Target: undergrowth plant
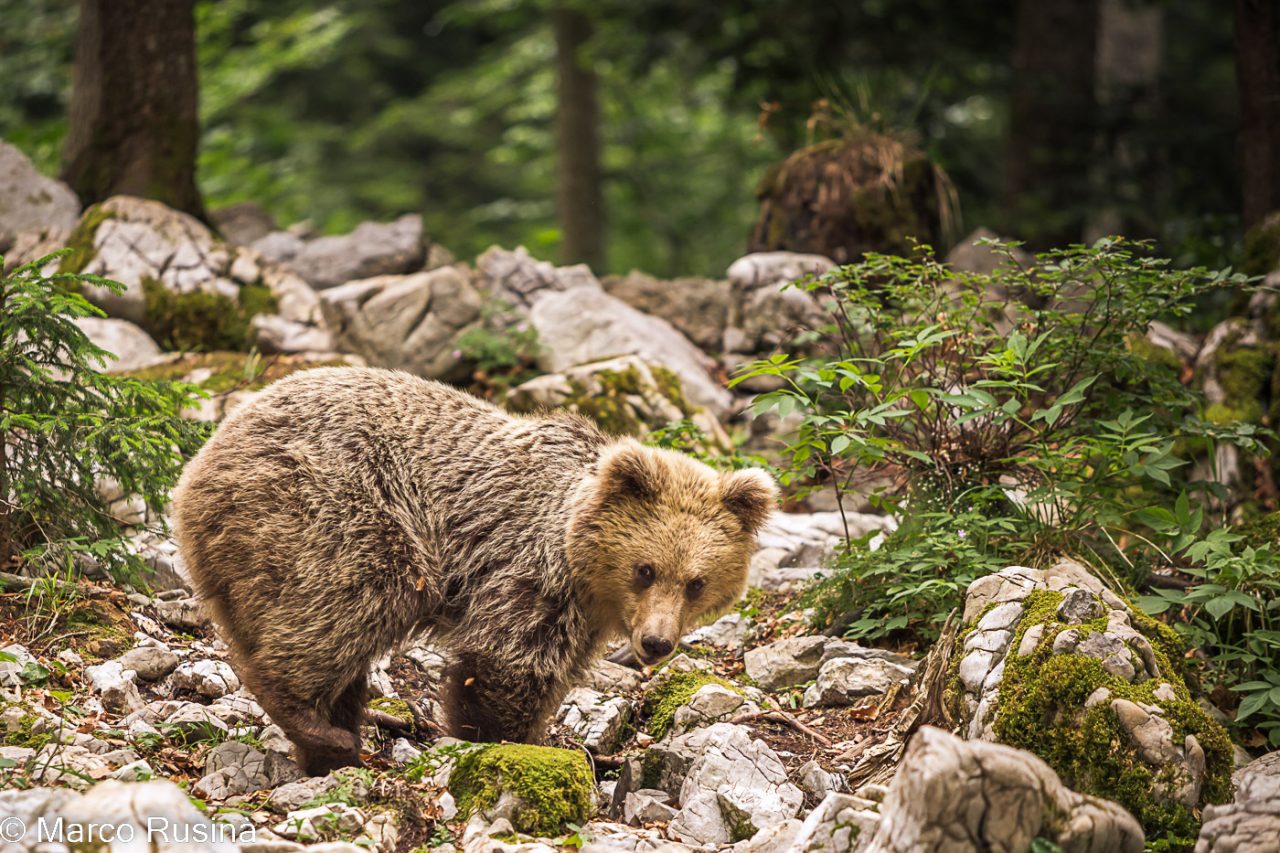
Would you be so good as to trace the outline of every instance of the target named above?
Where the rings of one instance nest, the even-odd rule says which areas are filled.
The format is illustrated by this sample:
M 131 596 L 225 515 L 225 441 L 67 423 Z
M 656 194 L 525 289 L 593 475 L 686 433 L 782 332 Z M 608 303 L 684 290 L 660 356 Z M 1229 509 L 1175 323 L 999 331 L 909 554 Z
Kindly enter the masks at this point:
M 816 298 L 831 318 L 816 355 L 777 356 L 750 365 L 734 382 L 757 376 L 777 376 L 783 387 L 755 398 L 755 409 L 799 414 L 799 426 L 786 449 L 785 481 L 832 484 L 841 505 L 856 476 L 887 480 L 872 501 L 900 514 L 903 524 L 878 550 L 850 536 L 838 570 L 812 594 L 820 619 L 831 621 L 856 613 L 849 629 L 854 636 L 874 636 L 907 626 L 935 625 L 956 602 L 967 580 L 1020 559 L 1032 561 L 1069 550 L 1103 567 L 1116 564 L 1117 537 L 1138 526 L 1133 515 L 1147 507 L 1169 502 L 1186 463 L 1178 450 L 1189 441 L 1229 440 L 1260 450 L 1252 426 L 1213 432 L 1195 415 L 1197 399 L 1143 337 L 1151 320 L 1188 313 L 1197 295 L 1244 279 L 1225 273 L 1169 269 L 1167 262 L 1140 256 L 1144 244 L 1111 239 L 1039 255 L 1031 268 L 1018 263 L 1013 244 L 985 241 L 1004 261 L 991 274 L 950 270 L 924 246 L 914 259 L 877 255 L 795 284 Z
M 207 426 L 181 417 L 180 412 L 200 399 L 199 389 L 182 383 L 142 381 L 104 373 L 108 353 L 93 343 L 75 321 L 104 315 L 80 294 L 82 284 L 92 284 L 119 292 L 124 286 L 98 277 L 75 273 L 45 273 L 66 251 L 39 259 L 0 277 L 0 563 L 7 572 L 35 563 L 39 574 L 62 572 L 71 560 L 91 558 L 119 577 L 138 577 L 142 561 L 128 549 L 124 530 L 110 512 L 105 484 L 125 495 L 139 495 L 158 515 L 182 468 L 185 456 L 197 449 L 207 434 Z
M 516 386 L 538 375 L 537 362 L 541 349 L 536 329 L 525 320 L 514 315 L 509 304 L 494 300 L 482 310 L 482 322 L 459 335 L 455 343 L 455 356 L 473 367 L 472 379 L 476 390 L 486 396 L 496 395 L 500 397 Z
M 1207 513 L 1203 506 L 1193 507 L 1185 493 L 1177 499 L 1172 511 L 1154 507 L 1146 520 L 1157 533 L 1167 558 L 1195 581 L 1185 589 L 1156 588 L 1138 600 L 1148 614 L 1169 613 L 1177 617 L 1175 626 L 1187 639 L 1190 646 L 1211 651 L 1205 680 L 1239 695 L 1236 723 L 1255 727 L 1275 747 L 1280 747 L 1280 546 L 1274 517 L 1235 529 L 1222 527 L 1203 533 Z

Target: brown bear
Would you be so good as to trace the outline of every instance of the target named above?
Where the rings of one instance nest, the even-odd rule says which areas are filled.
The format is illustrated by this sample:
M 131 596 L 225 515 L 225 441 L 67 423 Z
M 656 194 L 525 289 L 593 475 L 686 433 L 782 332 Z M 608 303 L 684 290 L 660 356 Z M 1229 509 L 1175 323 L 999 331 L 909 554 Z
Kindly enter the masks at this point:
M 564 694 L 614 636 L 625 635 L 642 663 L 653 664 L 670 654 L 687 628 L 734 603 L 743 590 L 755 534 L 775 506 L 776 490 L 769 475 L 753 469 L 722 473 L 680 454 L 605 435 L 577 416 L 517 417 L 446 385 L 390 370 L 325 367 L 283 378 L 229 417 L 187 467 L 174 495 L 176 535 L 194 583 L 221 627 L 243 680 L 296 746 L 305 771 L 314 775 L 358 761 L 369 664 L 413 634 L 425 635 L 448 650 L 451 662 L 441 691 L 448 732 L 466 740 L 537 742 Z

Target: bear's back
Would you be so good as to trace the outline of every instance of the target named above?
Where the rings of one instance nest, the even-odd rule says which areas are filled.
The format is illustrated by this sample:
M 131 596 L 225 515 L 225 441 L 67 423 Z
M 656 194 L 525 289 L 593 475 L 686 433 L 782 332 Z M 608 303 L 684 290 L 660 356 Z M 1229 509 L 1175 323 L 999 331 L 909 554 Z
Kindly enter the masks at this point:
M 323 368 L 297 373 L 276 383 L 227 418 L 185 471 L 173 498 L 179 542 L 199 562 L 224 562 L 210 553 L 216 545 L 241 554 L 271 551 L 279 563 L 293 564 L 310 552 L 349 552 L 361 541 L 380 553 L 411 552 L 411 560 L 462 564 L 508 559 L 512 551 L 540 552 L 563 539 L 569 497 L 608 440 L 584 419 L 561 416 L 541 418 L 515 417 L 455 388 L 402 373 L 372 368 Z

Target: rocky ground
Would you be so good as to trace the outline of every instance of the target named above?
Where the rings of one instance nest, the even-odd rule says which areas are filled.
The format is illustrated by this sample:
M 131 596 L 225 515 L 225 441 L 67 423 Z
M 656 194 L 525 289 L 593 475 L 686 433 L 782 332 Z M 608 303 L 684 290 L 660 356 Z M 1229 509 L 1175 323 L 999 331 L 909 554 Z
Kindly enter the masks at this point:
M 1219 729 L 1199 728 L 1202 747 L 1184 727 L 1201 725 L 1171 712 L 1186 690 L 1151 643 L 1128 623 L 1128 607 L 1074 563 L 1043 572 L 1017 568 L 974 583 L 954 655 L 924 659 L 811 633 L 794 600 L 796 584 L 816 571 L 805 564 L 836 542 L 830 516 L 783 515 L 763 533 L 749 594 L 738 609 L 687 636 L 677 657 L 651 671 L 602 660 L 564 700 L 544 747 L 471 745 L 435 736 L 430 688 L 445 662 L 430 646 L 412 645 L 378 664 L 370 708 L 381 721 L 365 727 L 366 767 L 305 779 L 290 757 L 289 743 L 236 678 L 222 645 L 180 583 L 153 598 L 107 585 L 48 583 L 0 597 L 6 646 L 1 657 L 0 812 L 32 827 L 62 818 L 63 840 L 74 840 L 74 827 L 164 822 L 175 850 L 396 850 L 539 851 L 555 849 L 795 851 L 1028 849 L 1037 838 L 1070 850 L 1140 850 L 1144 826 L 1116 802 L 1071 791 L 1045 761 L 983 734 L 1001 700 L 998 682 L 1025 648 L 1094 661 L 1152 693 L 1117 716 L 1131 731 L 1114 733 L 1113 750 L 1132 740 L 1136 766 L 1154 771 L 1168 798 L 1200 810 L 1202 793 L 1232 772 Z M 1280 827 L 1280 766 L 1271 755 L 1251 764 L 1215 794 L 1197 850 L 1266 850 Z M 949 720 L 919 711 L 938 676 L 952 688 L 958 736 L 919 723 Z M 0 838 L 2 851 L 82 849 L 35 844 Z M 1085 704 L 1115 706 L 1120 696 L 1091 695 Z

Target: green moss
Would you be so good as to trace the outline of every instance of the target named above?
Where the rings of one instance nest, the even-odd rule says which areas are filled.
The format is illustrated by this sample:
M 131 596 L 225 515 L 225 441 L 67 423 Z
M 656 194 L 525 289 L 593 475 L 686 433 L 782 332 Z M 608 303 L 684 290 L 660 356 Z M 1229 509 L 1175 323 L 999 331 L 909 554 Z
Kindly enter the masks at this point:
M 629 402 L 616 392 L 593 395 L 583 386 L 577 383 L 571 383 L 573 392 L 566 402 L 566 407 L 592 420 L 603 432 L 616 436 L 639 436 L 645 431 L 643 426 L 635 414 Z
M 91 601 L 67 614 L 62 629 L 67 633 L 76 636 L 76 649 L 90 659 L 106 659 L 122 653 L 133 646 L 132 632 L 112 618 L 113 614 L 96 609 L 95 602 Z
M 145 368 L 124 372 L 125 376 L 146 381 L 181 381 L 194 373 L 208 371 L 209 375 L 198 383 L 200 387 L 212 394 L 225 393 L 234 389 L 257 390 L 296 371 L 321 367 L 342 366 L 346 363 L 340 359 L 306 362 L 282 357 L 266 361 L 256 356 L 240 352 L 210 352 L 192 354 Z
M 368 702 L 367 707 L 372 710 L 380 711 L 389 715 L 401 722 L 411 725 L 416 721 L 408 703 L 404 700 L 385 697 L 379 697 Z
M 751 820 L 749 816 L 740 816 L 733 820 L 729 828 L 730 834 L 729 843 L 734 844 L 738 842 L 747 840 L 754 836 L 758 829 Z
M 1242 271 L 1248 275 L 1266 275 L 1280 268 L 1280 210 L 1271 214 L 1247 231 L 1244 240 L 1244 251 L 1241 267 Z
M 521 801 L 512 818 L 513 827 L 518 831 L 538 836 L 557 836 L 568 823 L 583 825 L 593 814 L 594 777 L 584 754 L 578 751 L 518 744 L 502 744 L 483 747 L 461 756 L 450 776 L 448 788 L 456 798 L 460 816 L 464 817 L 494 807 L 504 791 L 509 791 Z
M 741 695 L 745 695 L 740 687 L 722 678 L 702 671 L 678 672 L 666 670 L 655 680 L 644 700 L 643 711 L 647 719 L 648 734 L 659 740 L 668 733 L 674 720 L 675 712 L 689 701 L 698 689 L 708 684 L 718 684 Z
M 1266 401 L 1270 394 L 1271 381 L 1275 366 L 1275 355 L 1271 350 L 1259 347 L 1235 347 L 1224 344 L 1214 358 L 1219 381 L 1228 402 L 1211 406 L 1205 417 L 1215 423 L 1225 424 L 1242 422 L 1259 423 L 1266 409 Z
M 1147 362 L 1162 365 L 1177 373 L 1181 371 L 1183 366 L 1182 361 L 1172 350 L 1157 345 L 1144 335 L 1135 334 L 1128 338 L 1127 345 L 1129 350 Z
M 686 418 L 690 417 L 698 411 L 689 402 L 684 392 L 682 383 L 678 375 L 664 366 L 653 364 L 650 369 L 655 381 L 658 392 L 669 402 L 681 411 Z
M 1168 849 L 1191 849 L 1198 832 L 1198 811 L 1152 797 L 1154 786 L 1171 783 L 1172 769 L 1156 773 L 1140 759 L 1107 701 L 1085 709 L 1085 699 L 1101 686 L 1110 690 L 1112 697 L 1161 707 L 1173 729 L 1175 743 L 1194 734 L 1206 754 L 1207 773 L 1201 796 L 1203 802 L 1223 802 L 1230 798 L 1231 746 L 1225 731 L 1195 703 L 1181 675 L 1182 644 L 1175 634 L 1153 627 L 1154 620 L 1136 613 L 1132 622 L 1151 642 L 1161 677 L 1133 685 L 1105 671 L 1099 660 L 1077 654 L 1052 654 L 1053 640 L 1066 626 L 1055 619 L 1061 594 L 1037 589 L 1025 602 L 1026 610 L 1009 648 L 1018 649 L 1027 630 L 1038 623 L 1046 626 L 1038 645 L 1029 656 L 1010 655 L 1006 661 L 994 731 L 998 741 L 1034 752 L 1051 765 L 1071 789 L 1113 800 L 1128 809 L 1143 824 L 1149 839 L 1158 840 Z M 1162 681 L 1171 684 L 1178 698 L 1174 701 L 1157 700 L 1152 693 Z
M 661 754 L 651 750 L 646 752 L 642 761 L 641 784 L 641 789 L 659 789 L 661 784 L 662 768 L 663 763 Z
M 59 273 L 81 274 L 94 257 L 94 241 L 96 232 L 103 222 L 114 217 L 100 204 L 93 204 L 85 211 L 67 239 L 66 248 L 71 249 L 71 253 L 63 257 L 59 264 Z
M 0 745 L 7 747 L 15 747 L 40 750 L 52 740 L 52 734 L 47 732 L 33 733 L 32 729 L 38 718 L 32 713 L 25 713 L 18 721 L 17 730 L 4 732 L 0 737 Z M 0 710 L 4 710 L 14 705 L 0 706 Z
M 1239 407 L 1235 407 L 1224 404 L 1213 404 L 1205 411 L 1205 419 L 1213 424 L 1221 426 L 1229 426 L 1241 423 L 1257 423 L 1261 416 L 1261 405 L 1256 406 L 1249 404 Z
M 245 350 L 249 343 L 249 325 L 253 315 L 275 311 L 276 301 L 268 286 L 260 283 L 248 284 L 240 287 L 236 299 L 204 289 L 180 294 L 150 277 L 142 280 L 145 302 L 143 327 L 166 349 L 185 351 Z
M 1276 553 L 1280 553 L 1280 512 L 1271 512 L 1256 517 L 1235 527 L 1235 531 L 1244 537 L 1246 544 L 1255 548 L 1266 547 Z

